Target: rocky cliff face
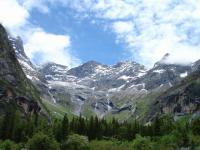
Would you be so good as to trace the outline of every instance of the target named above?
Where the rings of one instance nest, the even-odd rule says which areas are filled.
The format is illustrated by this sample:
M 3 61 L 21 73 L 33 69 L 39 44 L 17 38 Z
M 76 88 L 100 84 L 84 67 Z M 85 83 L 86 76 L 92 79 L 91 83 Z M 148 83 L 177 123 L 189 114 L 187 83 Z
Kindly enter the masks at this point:
M 8 106 L 16 103 L 16 98 L 21 96 L 22 97 L 26 97 L 26 99 L 33 102 L 38 104 L 38 101 L 41 105 L 39 94 L 36 89 L 32 84 L 30 80 L 27 79 L 16 57 L 14 46 L 19 47 L 21 46 L 21 44 L 17 45 L 13 45 L 13 44 L 9 39 L 8 35 L 6 31 L 2 25 L 0 25 L 0 96 L 0 111 L 3 113 L 11 110 L 8 110 Z
M 23 44 L 23 43 L 20 37 L 15 38 L 9 37 L 9 40 L 13 48 L 14 49 L 17 56 L 18 60 L 20 63 L 23 69 L 26 74 L 27 77 L 32 80 L 36 80 L 38 78 L 36 78 L 38 75 L 36 67 L 32 64 L 30 60 L 26 55 L 24 51 Z
M 200 68 L 200 60 L 197 61 L 192 64 L 192 70 L 193 72 L 199 70 Z
M 176 119 L 180 117 L 180 116 L 191 115 L 193 116 L 200 115 L 200 92 L 199 94 L 200 88 L 200 71 L 199 66 L 197 66 L 199 61 L 195 63 L 196 67 L 195 66 L 195 71 L 191 73 L 185 78 L 174 86 L 164 92 L 158 97 L 155 99 L 155 103 L 152 105 L 151 110 L 148 116 L 147 120 L 151 120 L 152 119 L 158 114 L 165 114 L 169 113 L 174 115 Z

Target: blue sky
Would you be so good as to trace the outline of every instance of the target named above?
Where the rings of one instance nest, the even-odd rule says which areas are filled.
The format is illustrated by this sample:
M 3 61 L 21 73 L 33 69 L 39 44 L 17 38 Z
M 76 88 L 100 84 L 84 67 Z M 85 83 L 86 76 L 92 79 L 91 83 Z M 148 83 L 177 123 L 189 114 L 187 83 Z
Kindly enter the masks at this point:
M 186 64 L 194 61 L 200 59 L 200 1 L 198 0 L 119 0 L 40 0 L 0 0 L 0 22 L 15 36 L 20 35 L 24 42 L 25 52 L 35 64 L 40 64 L 51 61 L 73 67 L 90 60 L 94 60 L 104 64 L 114 64 L 119 61 L 128 60 L 133 60 L 150 67 L 167 53 L 171 54 L 166 63 L 171 63 Z
M 65 34 L 69 35 L 71 40 L 71 44 L 70 48 L 73 54 L 77 57 L 83 62 L 94 60 L 101 63 L 111 65 L 124 60 L 131 59 L 129 52 L 125 52 L 126 47 L 124 43 L 116 43 L 116 37 L 114 33 L 110 31 L 105 29 L 101 21 L 95 20 L 95 24 L 93 18 L 89 18 L 81 19 L 80 17 L 76 17 L 77 12 L 72 9 L 68 7 L 58 7 L 54 8 L 50 8 L 51 12 L 47 14 L 46 13 L 42 13 L 36 9 L 34 9 L 30 12 L 31 16 L 29 19 L 31 23 L 41 27 L 45 29 L 46 32 L 57 34 Z M 35 58 L 39 56 L 37 56 L 36 54 L 33 62 L 40 63 L 40 59 Z

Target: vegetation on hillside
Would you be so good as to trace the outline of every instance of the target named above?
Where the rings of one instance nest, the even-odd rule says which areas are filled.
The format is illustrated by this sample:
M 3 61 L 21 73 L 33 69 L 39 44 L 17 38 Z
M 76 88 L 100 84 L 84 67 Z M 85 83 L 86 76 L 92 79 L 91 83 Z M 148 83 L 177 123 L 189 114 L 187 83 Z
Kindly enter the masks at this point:
M 198 149 L 200 146 L 200 118 L 193 119 L 183 118 L 176 122 L 173 119 L 170 115 L 161 116 L 156 118 L 150 125 L 143 125 L 136 121 L 120 122 L 113 118 L 112 121 L 107 121 L 103 119 L 98 119 L 97 117 L 83 118 L 82 116 L 70 119 L 66 115 L 61 119 L 54 119 L 52 124 L 49 124 L 47 120 L 43 118 L 39 118 L 39 123 L 35 124 L 33 116 L 27 120 L 23 118 L 18 111 L 10 111 L 0 118 L 0 149 L 16 150 L 24 148 L 32 150 L 54 150 L 58 149 L 65 150 L 127 150 L 173 150 L 184 148 Z

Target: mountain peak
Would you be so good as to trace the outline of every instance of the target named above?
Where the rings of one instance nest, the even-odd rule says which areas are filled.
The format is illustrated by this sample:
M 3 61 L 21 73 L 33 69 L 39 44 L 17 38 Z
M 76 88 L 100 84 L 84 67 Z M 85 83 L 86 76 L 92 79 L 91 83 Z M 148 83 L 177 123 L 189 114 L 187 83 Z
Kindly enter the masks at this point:
M 121 61 L 114 65 L 112 66 L 115 68 L 121 67 L 125 67 L 137 65 L 141 65 L 137 63 L 136 62 L 128 60 L 124 60 L 126 61 Z
M 170 53 L 167 53 L 162 57 L 163 58 L 154 64 L 154 68 L 160 65 L 161 65 L 165 64 L 167 59 L 170 57 Z
M 163 63 L 167 61 L 166 60 L 170 57 L 170 53 L 166 53 L 162 58 L 162 59 L 159 61 Z
M 42 71 L 48 74 L 51 74 L 60 73 L 58 74 L 62 73 L 60 74 L 65 73 L 68 71 L 68 67 L 63 65 L 52 62 L 48 62 L 44 64 L 43 64 L 41 68 Z
M 90 66 L 94 67 L 99 65 L 103 65 L 102 64 L 96 61 L 92 60 L 90 61 L 89 61 L 85 63 L 84 63 L 80 66 Z
M 83 77 L 85 77 L 94 73 L 95 73 L 95 68 L 99 66 L 103 66 L 103 67 L 105 66 L 106 68 L 106 65 L 102 65 L 101 63 L 94 61 L 89 61 L 85 63 L 80 66 L 73 68 L 68 71 L 69 74 L 82 78 Z
M 42 68 L 54 66 L 65 68 L 67 68 L 67 66 L 55 63 L 56 62 L 47 62 L 43 64 L 42 67 Z

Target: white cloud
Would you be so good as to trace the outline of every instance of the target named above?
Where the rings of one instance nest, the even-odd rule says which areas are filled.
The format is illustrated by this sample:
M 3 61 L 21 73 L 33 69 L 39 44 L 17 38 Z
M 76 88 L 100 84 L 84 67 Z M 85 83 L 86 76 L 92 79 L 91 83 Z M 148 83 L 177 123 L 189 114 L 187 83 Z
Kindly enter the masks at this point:
M 115 32 L 119 34 L 127 34 L 133 31 L 133 26 L 132 22 L 127 22 L 119 21 L 114 23 L 113 22 L 113 26 L 114 32 Z
M 72 55 L 70 52 L 70 37 L 67 35 L 58 35 L 47 33 L 44 31 L 40 29 L 35 30 L 37 31 L 32 32 L 30 37 L 27 42 L 26 41 L 25 47 L 27 54 L 30 58 L 33 58 L 37 52 L 41 54 L 43 59 L 39 62 L 44 63 L 50 61 L 60 64 L 66 65 L 70 67 L 72 67 L 77 65 L 81 62 L 79 60 L 72 56 Z
M 141 1 L 137 0 L 133 1 L 129 0 L 100 0 L 96 2 L 98 3 L 93 3 L 93 7 L 89 9 L 93 12 L 93 16 L 97 18 L 105 19 L 110 26 L 116 35 L 116 41 L 119 42 L 120 41 L 126 44 L 128 49 L 132 54 L 135 59 L 141 62 L 146 65 L 151 66 L 157 61 L 161 59 L 166 53 L 171 53 L 170 57 L 167 61 L 167 63 L 175 63 L 184 64 L 192 62 L 200 59 L 200 37 L 199 39 L 200 32 L 199 28 L 200 22 L 200 14 L 199 16 L 200 5 L 199 0 L 184 1 L 164 0 L 143 0 Z
M 30 12 L 28 12 L 35 8 L 38 10 L 43 13 L 48 13 L 49 9 L 46 3 L 50 0 L 43 1 L 37 0 L 0 0 L 0 23 L 2 23 L 10 32 L 13 36 L 17 36 L 17 35 L 21 36 L 24 42 L 25 46 L 25 51 L 30 58 L 35 58 L 34 54 L 39 53 L 42 55 L 40 62 L 52 61 L 57 63 L 59 64 L 63 64 L 69 66 L 69 67 L 76 66 L 80 63 L 80 60 L 73 55 L 71 50 L 70 49 L 70 37 L 67 35 L 59 35 L 45 32 L 43 29 L 39 28 L 38 27 L 31 24 L 28 20 L 30 16 Z
M 27 10 L 23 7 L 18 4 L 17 1 L 13 0 L 0 0 L 0 23 L 1 23 L 5 26 L 11 30 L 11 32 L 15 32 L 15 30 L 22 26 L 26 24 L 26 20 L 29 16 L 29 14 Z
M 130 3 L 126 3 L 122 0 L 108 0 L 110 1 L 104 0 L 99 0 L 94 6 L 94 7 L 90 9 L 97 12 L 100 12 L 96 14 L 98 17 L 108 19 L 106 18 L 113 19 L 121 19 L 128 18 L 136 14 L 137 9 L 135 9 L 134 4 L 138 4 L 132 1 L 132 6 Z

